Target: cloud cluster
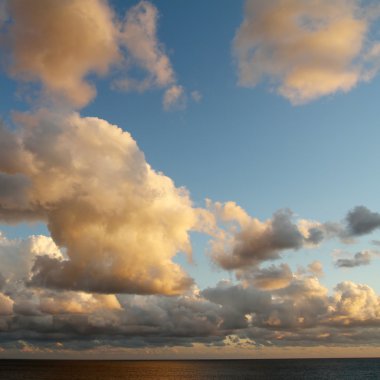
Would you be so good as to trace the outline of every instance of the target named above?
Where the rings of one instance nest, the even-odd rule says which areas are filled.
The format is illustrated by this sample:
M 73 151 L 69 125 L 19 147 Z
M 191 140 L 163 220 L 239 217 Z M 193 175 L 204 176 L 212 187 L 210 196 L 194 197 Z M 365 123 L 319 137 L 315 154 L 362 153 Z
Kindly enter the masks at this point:
M 121 348 L 126 347 L 165 347 L 179 346 L 190 347 L 197 343 L 209 346 L 222 346 L 246 342 L 249 347 L 272 346 L 301 346 L 349 344 L 378 344 L 380 316 L 380 299 L 370 287 L 352 282 L 344 282 L 337 285 L 333 294 L 329 296 L 328 291 L 310 271 L 292 273 L 289 267 L 283 266 L 278 267 L 272 266 L 257 275 L 257 284 L 234 284 L 228 281 L 222 281 L 216 286 L 200 291 L 194 287 L 181 296 L 139 295 L 101 295 L 78 291 L 53 290 L 28 286 L 23 280 L 33 273 L 31 268 L 34 258 L 49 254 L 52 258 L 61 254 L 50 237 L 34 236 L 24 240 L 10 240 L 2 236 L 0 250 L 2 257 L 7 255 L 17 261 L 12 264 L 21 267 L 16 278 L 11 271 L 4 273 L 0 293 L 0 347 L 6 350 L 27 348 L 32 353 L 48 348 L 50 353 L 73 349 L 95 349 L 103 346 Z M 290 273 L 286 281 L 279 286 L 268 286 L 271 280 L 281 278 L 275 273 Z M 15 254 L 24 251 L 23 255 Z
M 250 216 L 234 202 L 221 203 L 208 201 L 206 209 L 195 208 L 186 189 L 176 187 L 170 178 L 152 169 L 130 134 L 102 119 L 82 116 L 70 109 L 84 106 L 96 95 L 89 74 L 104 75 L 116 66 L 125 76 L 114 82 L 116 87 L 141 91 L 154 87 L 165 88 L 163 103 L 165 110 L 184 103 L 184 89 L 177 82 L 170 60 L 157 36 L 158 11 L 150 2 L 142 1 L 130 9 L 123 20 L 117 18 L 106 0 L 38 0 L 31 2 L 12 0 L 0 7 L 1 37 L 8 49 L 8 69 L 14 78 L 40 83 L 46 96 L 54 99 L 54 107 L 38 109 L 29 113 L 15 113 L 11 129 L 0 123 L 0 222 L 11 223 L 39 220 L 45 222 L 52 236 L 34 236 L 24 239 L 9 239 L 0 233 L 0 350 L 18 349 L 25 352 L 89 349 L 100 347 L 136 347 L 191 346 L 197 343 L 217 347 L 243 342 L 252 346 L 279 346 L 335 344 L 379 344 L 380 302 L 374 290 L 366 285 L 347 282 L 339 283 L 331 296 L 319 280 L 324 271 L 318 260 L 294 273 L 288 264 L 267 265 L 285 252 L 316 247 L 327 239 L 336 238 L 349 242 L 380 227 L 380 215 L 361 206 L 352 209 L 342 223 L 326 223 L 297 219 L 290 210 L 280 210 L 265 222 Z M 344 81 L 361 66 L 353 61 L 362 50 L 368 27 L 366 17 L 358 14 L 355 1 L 341 0 L 335 3 L 289 1 L 247 2 L 247 17 L 237 36 L 235 46 L 239 55 L 242 78 L 252 85 L 264 75 L 276 77 L 279 84 L 278 90 L 296 102 L 353 86 L 361 77 L 362 71 L 349 84 Z M 211 257 L 217 266 L 235 272 L 238 283 L 225 281 L 201 291 L 174 258 L 180 252 L 191 258 L 191 231 L 201 231 L 211 236 Z M 369 260 L 365 253 L 360 253 L 337 266 L 359 266 Z M 318 90 L 309 79 L 309 72 L 317 79 Z M 191 96 L 198 102 L 201 95 L 195 91 Z M 294 58 L 300 63 L 293 73 Z M 299 30 L 304 31 L 305 40 L 299 38 Z M 129 77 L 136 67 L 139 75 Z M 287 27 L 289 41 L 283 38 Z
M 376 42 L 371 41 L 369 32 L 374 14 L 358 0 L 340 0 L 332 2 L 328 0 L 311 1 L 293 0 L 271 0 L 267 1 L 247 0 L 245 4 L 244 20 L 235 37 L 233 50 L 238 64 L 239 85 L 253 87 L 264 79 L 268 80 L 276 92 L 288 99 L 294 104 L 301 104 L 329 94 L 348 91 L 361 81 L 370 79 L 377 70 L 379 56 Z
M 298 250 L 304 247 L 317 246 L 325 237 L 325 227 L 319 223 L 303 220 L 298 224 L 294 222 L 291 210 L 281 210 L 276 212 L 271 219 L 263 222 L 255 218 L 250 217 L 244 210 L 233 202 L 227 202 L 223 204 L 218 202 L 215 203 L 209 202 L 208 207 L 215 215 L 219 221 L 230 227 L 226 229 L 221 229 L 217 238 L 212 241 L 211 248 L 211 255 L 214 261 L 224 269 L 231 270 L 257 266 L 264 261 L 278 259 L 282 251 L 291 250 Z
M 4 24 L 2 36 L 9 53 L 8 70 L 13 77 L 26 82 L 40 82 L 47 98 L 53 97 L 60 102 L 64 101 L 76 107 L 82 107 L 95 97 L 96 89 L 87 77 L 91 74 L 104 75 L 112 69 L 125 72 L 123 79 L 115 81 L 115 86 L 121 89 L 142 91 L 154 87 L 168 87 L 171 91 L 177 87 L 174 72 L 169 59 L 157 37 L 157 24 L 158 12 L 155 6 L 146 1 L 141 1 L 127 12 L 124 20 L 119 20 L 107 0 L 72 0 L 66 1 L 52 0 L 37 0 L 30 2 L 19 0 L 6 1 L 6 13 L 3 8 L 4 19 L 10 18 L 10 22 Z M 137 79 L 129 74 L 132 65 L 147 73 L 145 79 Z M 171 105 L 180 99 L 179 94 L 176 98 L 170 97 Z
M 16 117 L 20 132 L 13 134 L 8 131 L 10 144 L 14 149 L 9 152 L 13 165 L 1 162 L 0 219 L 4 221 L 21 221 L 35 218 L 45 221 L 56 244 L 64 249 L 65 257 L 39 256 L 35 262 L 30 283 L 37 286 L 61 289 L 70 289 L 109 293 L 121 292 L 147 294 L 156 293 L 173 294 L 180 293 L 191 285 L 192 281 L 172 259 L 179 252 L 191 253 L 189 231 L 198 228 L 200 211 L 193 208 L 186 189 L 175 187 L 171 179 L 153 170 L 146 162 L 143 154 L 129 134 L 103 120 L 95 118 L 82 118 L 76 113 L 62 114 L 40 109 L 36 114 L 23 114 Z
M 272 267 L 261 269 L 261 265 L 266 262 L 280 259 L 284 252 L 315 248 L 330 239 L 339 239 L 342 244 L 352 244 L 355 238 L 362 235 L 369 234 L 379 227 L 379 214 L 371 211 L 363 206 L 358 206 L 348 212 L 343 221 L 339 222 L 321 222 L 304 219 L 296 219 L 292 211 L 286 209 L 275 212 L 270 220 L 262 221 L 249 215 L 233 201 L 222 203 L 208 200 L 207 205 L 209 211 L 215 216 L 216 222 L 215 233 L 210 245 L 210 254 L 214 263 L 221 268 L 234 271 L 238 279 L 252 283 L 259 287 L 275 287 L 290 280 L 290 270 L 286 265 L 276 269 Z M 340 259 L 335 262 L 337 267 L 349 267 L 369 264 L 371 259 L 371 252 L 362 252 L 355 255 L 354 259 Z M 323 272 L 319 262 L 314 262 L 309 270 L 320 277 Z M 261 281 L 261 274 L 265 274 L 265 282 Z

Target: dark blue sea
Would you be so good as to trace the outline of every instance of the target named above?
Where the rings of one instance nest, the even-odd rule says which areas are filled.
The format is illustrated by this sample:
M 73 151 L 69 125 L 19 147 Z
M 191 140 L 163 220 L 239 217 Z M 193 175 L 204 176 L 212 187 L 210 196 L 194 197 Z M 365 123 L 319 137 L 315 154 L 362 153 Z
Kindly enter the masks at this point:
M 279 360 L 209 360 L 175 361 L 57 361 L 37 360 L 33 361 L 23 360 L 0 360 L 0 380 L 9 380 L 117 380 L 131 379 L 142 380 L 178 379 L 205 380 L 281 379 L 309 379 L 329 379 L 333 380 L 342 379 L 380 379 L 380 359 L 283 359 Z

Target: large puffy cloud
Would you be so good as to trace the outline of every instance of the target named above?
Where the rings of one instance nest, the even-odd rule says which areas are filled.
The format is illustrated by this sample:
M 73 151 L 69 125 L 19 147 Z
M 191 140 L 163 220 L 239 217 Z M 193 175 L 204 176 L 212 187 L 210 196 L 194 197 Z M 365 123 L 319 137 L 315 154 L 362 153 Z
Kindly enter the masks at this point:
M 246 0 L 244 20 L 238 31 L 234 41 L 234 53 L 238 63 L 240 85 L 249 87 L 257 85 L 262 79 L 268 79 L 276 91 L 294 104 L 304 103 L 323 96 L 337 92 L 346 92 L 353 88 L 360 81 L 369 79 L 375 73 L 378 59 L 376 44 L 370 41 L 369 34 L 371 19 L 359 0 L 340 0 L 332 2 L 328 0 L 314 0 L 310 1 L 294 0 L 272 0 L 268 1 Z
M 66 258 L 43 255 L 36 257 L 31 284 L 45 287 L 85 290 L 106 293 L 123 292 L 148 294 L 153 293 L 176 294 L 189 287 L 192 281 L 172 259 L 179 251 L 191 253 L 189 230 L 197 228 L 201 211 L 193 209 L 190 199 L 185 189 L 175 187 L 171 179 L 153 170 L 146 162 L 143 154 L 129 134 L 103 120 L 95 118 L 82 118 L 76 114 L 60 114 L 42 110 L 35 114 L 17 116 L 21 129 L 15 139 L 19 143 L 14 151 L 15 157 L 23 157 L 27 164 L 16 173 L 1 175 L 2 190 L 0 194 L 0 219 L 25 220 L 32 215 L 46 221 L 56 244 L 65 249 Z
M 15 78 L 25 81 L 33 81 L 42 83 L 45 97 L 67 102 L 77 107 L 85 106 L 96 94 L 95 87 L 88 78 L 89 74 L 105 75 L 112 69 L 127 72 L 122 79 L 115 81 L 115 86 L 122 89 L 143 91 L 155 87 L 168 87 L 172 92 L 181 86 L 176 85 L 175 74 L 169 58 L 157 37 L 157 27 L 158 11 L 155 6 L 143 0 L 128 11 L 124 20 L 120 20 L 110 6 L 107 0 L 36 0 L 32 2 L 20 0 L 12 0 L 0 9 L 0 21 L 9 17 L 12 21 L 4 25 L 2 37 L 9 52 L 8 66 L 10 74 Z M 147 74 L 143 80 L 130 74 L 130 66 L 135 66 Z M 182 95 L 171 101 L 179 101 Z

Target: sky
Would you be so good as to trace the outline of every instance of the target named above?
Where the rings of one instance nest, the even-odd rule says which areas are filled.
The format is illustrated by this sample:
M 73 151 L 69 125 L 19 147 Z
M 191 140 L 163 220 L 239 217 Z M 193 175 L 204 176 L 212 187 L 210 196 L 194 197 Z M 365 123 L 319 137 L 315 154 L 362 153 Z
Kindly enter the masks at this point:
M 90 358 L 131 359 L 339 357 L 380 356 L 380 326 L 380 212 L 378 91 L 380 87 L 380 8 L 376 1 L 342 0 L 199 1 L 43 0 L 6 0 L 0 3 L 0 116 L 0 358 Z

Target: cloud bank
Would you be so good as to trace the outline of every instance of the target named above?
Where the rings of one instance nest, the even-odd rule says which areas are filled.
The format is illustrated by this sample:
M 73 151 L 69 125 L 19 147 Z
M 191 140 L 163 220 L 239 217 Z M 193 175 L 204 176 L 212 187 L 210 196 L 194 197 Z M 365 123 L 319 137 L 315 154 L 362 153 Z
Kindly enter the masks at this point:
M 293 273 L 287 266 L 272 266 L 258 275 L 256 284 L 241 283 L 235 284 L 225 280 L 200 292 L 195 286 L 182 295 L 169 297 L 160 295 L 102 295 L 79 291 L 59 290 L 27 286 L 24 280 L 33 274 L 33 262 L 36 257 L 58 257 L 62 254 L 51 238 L 43 236 L 33 236 L 23 240 L 11 240 L 2 235 L 0 243 L 0 252 L 2 263 L 7 256 L 10 260 L 8 270 L 12 264 L 18 271 L 3 271 L 0 293 L 0 346 L 7 350 L 28 348 L 31 354 L 40 351 L 63 354 L 67 350 L 87 350 L 102 347 L 114 348 L 131 347 L 191 347 L 199 343 L 210 347 L 225 347 L 244 343 L 249 348 L 264 347 L 339 345 L 378 345 L 380 318 L 380 299 L 369 286 L 348 281 L 337 284 L 331 296 L 311 271 Z M 271 280 L 280 278 L 279 273 L 286 273 L 287 281 L 275 286 L 267 286 Z

